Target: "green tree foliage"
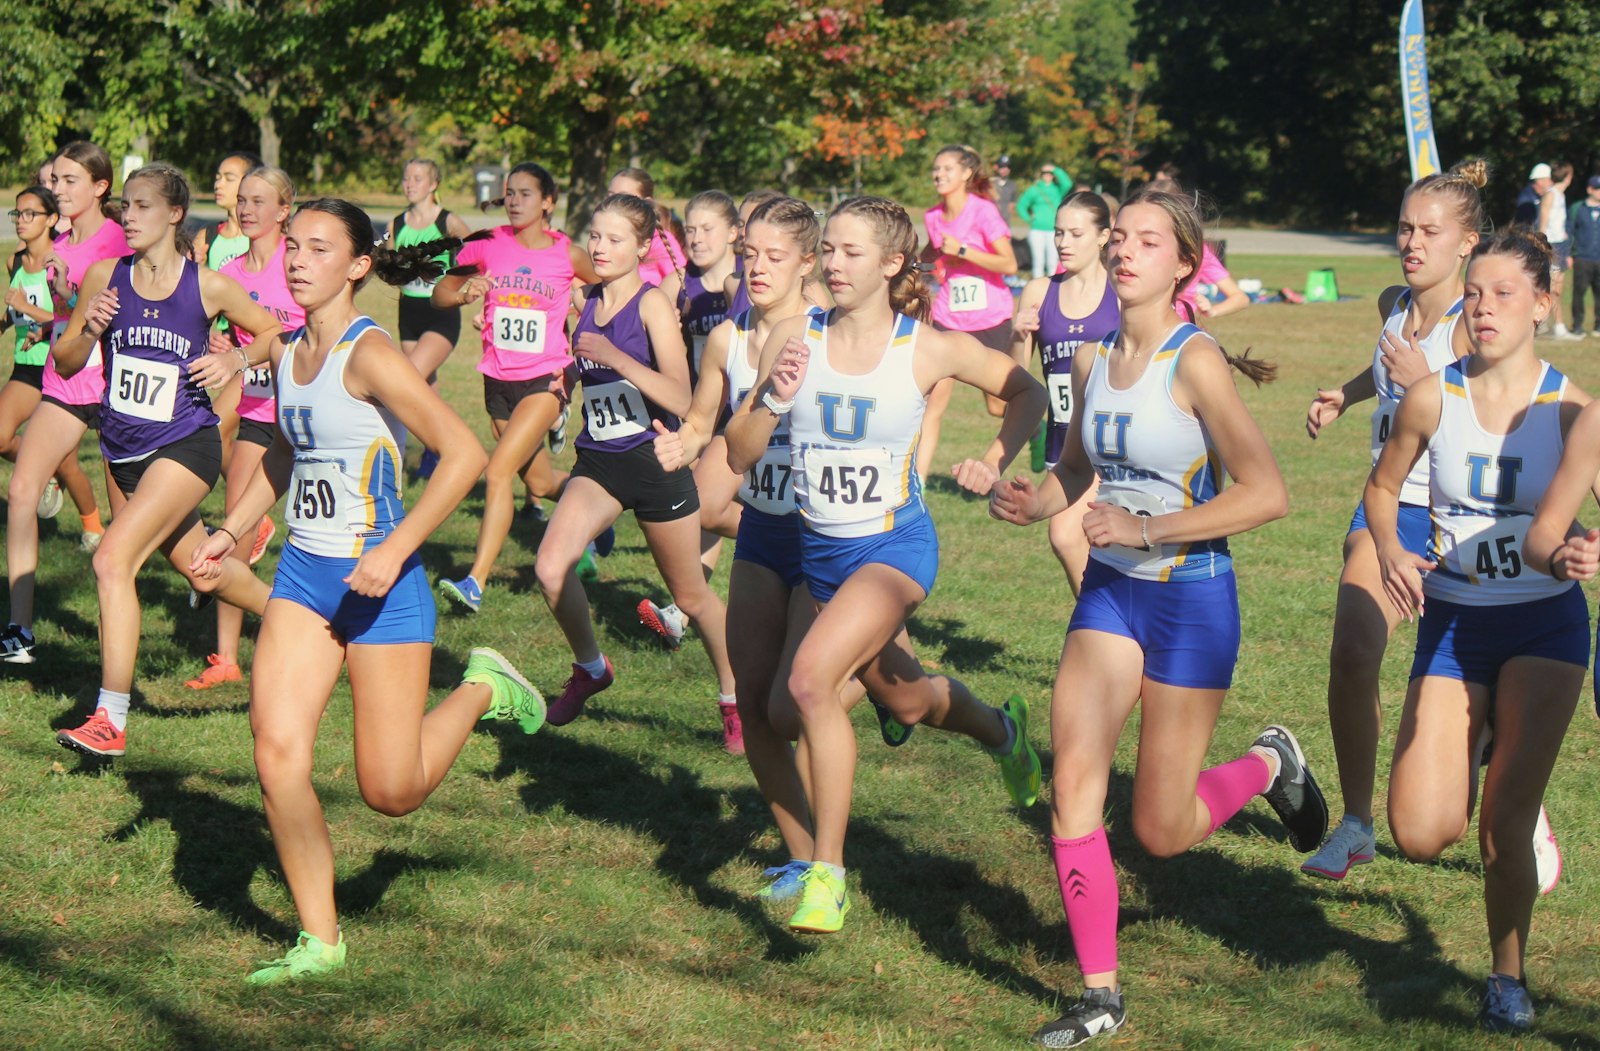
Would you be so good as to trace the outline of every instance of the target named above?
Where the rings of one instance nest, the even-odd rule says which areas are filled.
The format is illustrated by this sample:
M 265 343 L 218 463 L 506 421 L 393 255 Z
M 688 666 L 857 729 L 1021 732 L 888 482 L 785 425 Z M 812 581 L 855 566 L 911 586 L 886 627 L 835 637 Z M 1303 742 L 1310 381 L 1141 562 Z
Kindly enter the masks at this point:
M 1185 180 L 1201 185 L 1237 214 L 1328 224 L 1390 221 L 1409 176 L 1398 83 L 1398 2 L 1353 0 L 1338 4 L 1192 4 L 1168 0 L 1138 0 L 1140 31 L 1136 46 L 1157 58 L 1161 72 L 1150 97 L 1173 122 L 1165 141 Z M 1478 0 L 1428 0 L 1425 7 L 1436 136 L 1445 163 L 1469 154 L 1484 154 L 1497 174 L 1489 192 L 1495 215 L 1504 217 L 1528 167 L 1537 160 L 1571 158 L 1583 173 L 1592 170 L 1594 114 L 1600 91 L 1600 5 L 1593 0 L 1533 0 L 1515 5 Z

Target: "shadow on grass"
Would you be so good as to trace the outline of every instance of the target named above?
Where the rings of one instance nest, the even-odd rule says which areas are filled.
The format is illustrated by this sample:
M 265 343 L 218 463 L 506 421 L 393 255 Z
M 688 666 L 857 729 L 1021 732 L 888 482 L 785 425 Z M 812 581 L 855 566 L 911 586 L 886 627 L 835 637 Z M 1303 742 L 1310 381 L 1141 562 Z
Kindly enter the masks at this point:
M 160 1037 L 169 1047 L 193 1051 L 228 1051 L 263 1047 L 261 1033 L 244 1033 L 232 1022 L 214 1026 L 170 999 L 148 989 L 138 968 L 120 967 L 111 972 L 103 971 L 61 953 L 60 947 L 47 938 L 12 932 L 0 932 L 0 957 L 15 963 L 19 971 L 30 976 L 38 988 L 62 987 L 78 990 L 75 999 L 90 993 L 104 1002 L 135 1007 L 160 1027 Z M 89 954 L 84 958 L 99 961 L 101 954 Z
M 140 801 L 141 810 L 106 838 L 125 843 L 149 822 L 164 821 L 170 825 L 175 839 L 172 868 L 174 881 L 197 905 L 266 940 L 277 943 L 293 942 L 297 928 L 266 913 L 251 898 L 250 885 L 259 869 L 282 879 L 263 813 L 256 808 L 237 805 L 211 793 L 184 786 L 188 774 L 171 771 L 131 771 L 123 776 L 129 792 Z M 381 848 L 363 871 L 335 882 L 335 900 L 343 917 L 360 916 L 378 907 L 392 882 L 408 870 L 447 871 L 456 867 L 455 863 Z
M 937 646 L 943 650 L 940 665 L 958 668 L 965 674 L 1001 668 L 1005 651 L 1003 645 L 993 640 L 965 633 L 966 621 L 942 617 L 934 617 L 918 614 L 906 624 L 907 632 L 920 651 L 924 647 Z
M 703 785 L 699 775 L 673 763 L 664 776 L 615 751 L 555 734 L 543 734 L 533 739 L 498 726 L 490 731 L 500 740 L 501 756 L 491 776 L 500 779 L 521 771 L 532 781 L 520 791 L 528 812 L 538 814 L 558 806 L 585 819 L 633 831 L 661 845 L 654 865 L 661 873 L 690 890 L 701 905 L 731 914 L 767 940 L 765 959 L 788 963 L 814 951 L 814 946 L 798 938 L 773 919 L 753 897 L 715 886 L 708 878 L 735 858 L 760 863 L 746 848 L 750 840 L 770 823 L 766 805 L 753 786 L 725 794 L 737 813 L 731 820 L 722 816 L 725 792 Z

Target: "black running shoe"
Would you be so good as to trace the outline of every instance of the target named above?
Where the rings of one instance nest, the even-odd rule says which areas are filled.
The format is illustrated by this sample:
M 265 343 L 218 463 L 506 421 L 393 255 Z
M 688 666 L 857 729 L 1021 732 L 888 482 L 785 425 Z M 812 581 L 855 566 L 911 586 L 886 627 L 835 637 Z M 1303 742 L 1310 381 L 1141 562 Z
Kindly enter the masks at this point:
M 1121 993 L 1104 987 L 1085 989 L 1079 999 L 1070 1005 L 1062 1016 L 1039 1029 L 1032 1035 L 1035 1045 L 1047 1048 L 1069 1048 L 1077 1046 L 1096 1036 L 1112 1033 L 1122 1026 L 1126 1016 L 1125 1004 Z
M 1273 749 L 1280 757 L 1279 772 L 1263 794 L 1287 829 L 1292 844 L 1297 851 L 1308 852 L 1315 850 L 1327 831 L 1329 814 L 1324 796 L 1311 772 L 1295 737 L 1286 728 L 1274 725 L 1265 728 L 1255 741 L 1253 745 Z
M 910 737 L 915 727 L 906 725 L 897 721 L 886 707 L 868 695 L 867 699 L 873 706 L 880 728 L 880 734 L 886 746 L 893 748 L 903 745 Z

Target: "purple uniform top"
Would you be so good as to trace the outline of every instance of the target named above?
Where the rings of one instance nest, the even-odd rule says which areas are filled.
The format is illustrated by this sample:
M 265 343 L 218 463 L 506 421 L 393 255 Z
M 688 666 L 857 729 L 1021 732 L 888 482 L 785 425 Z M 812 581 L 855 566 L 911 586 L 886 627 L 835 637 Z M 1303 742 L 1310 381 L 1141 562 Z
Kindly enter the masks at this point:
M 1051 278 L 1040 308 L 1040 326 L 1035 336 L 1049 397 L 1049 420 L 1046 439 L 1046 462 L 1052 466 L 1059 461 L 1073 413 L 1071 375 L 1074 353 L 1084 342 L 1096 343 L 1120 325 L 1120 306 L 1108 276 L 1101 300 L 1086 317 L 1069 319 L 1060 311 L 1060 286 L 1069 275 L 1061 274 Z
M 584 429 L 575 441 L 577 448 L 606 452 L 624 452 L 654 441 L 655 434 L 650 421 L 659 419 L 671 430 L 678 430 L 680 419 L 646 400 L 639 388 L 613 370 L 579 357 L 576 362 L 583 387 Z M 651 368 L 657 368 L 653 348 L 639 311 L 640 300 L 650 285 L 645 285 L 604 324 L 595 320 L 601 298 L 596 289 L 587 298 L 580 318 L 571 335 L 575 347 L 582 332 L 594 332 L 605 337 L 626 355 Z
M 720 286 L 714 288 L 706 284 L 701 270 L 691 265 L 686 272 L 679 304 L 686 346 L 690 349 L 691 379 L 697 378 L 706 340 L 711 331 L 728 316 L 728 306 L 726 294 Z
M 185 259 L 176 289 L 164 299 L 149 300 L 133 289 L 131 255 L 118 259 L 107 286 L 118 294 L 119 308 L 102 338 L 104 387 L 100 434 L 104 457 L 111 462 L 135 461 L 218 422 L 204 389 L 187 375 L 190 363 L 208 351 L 209 319 L 201 297 L 198 266 Z

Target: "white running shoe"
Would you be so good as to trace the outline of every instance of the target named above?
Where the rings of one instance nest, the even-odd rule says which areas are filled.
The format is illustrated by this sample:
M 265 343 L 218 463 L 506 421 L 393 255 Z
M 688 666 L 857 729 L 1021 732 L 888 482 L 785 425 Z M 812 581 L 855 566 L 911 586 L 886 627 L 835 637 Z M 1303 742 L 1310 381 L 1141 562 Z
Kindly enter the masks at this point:
M 1542 805 L 1534 833 L 1534 848 L 1538 883 L 1541 894 L 1548 894 L 1557 886 L 1562 870 L 1562 857 L 1545 809 Z
M 63 507 L 64 495 L 56 479 L 52 477 L 48 480 L 37 507 L 37 516 L 41 519 L 50 519 L 55 517 Z
M 1354 866 L 1370 863 L 1375 857 L 1375 836 L 1372 828 L 1355 816 L 1346 814 L 1314 855 L 1301 864 L 1301 870 L 1308 874 L 1335 880 L 1343 879 Z
M 660 636 L 671 649 L 676 650 L 681 646 L 688 624 L 687 616 L 673 603 L 663 607 L 648 599 L 644 599 L 638 604 L 637 611 L 641 624 Z

